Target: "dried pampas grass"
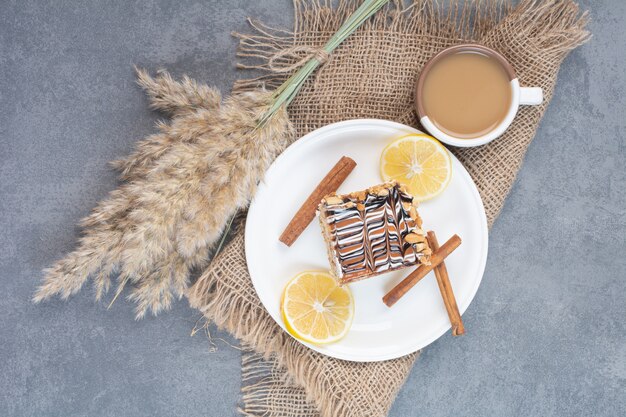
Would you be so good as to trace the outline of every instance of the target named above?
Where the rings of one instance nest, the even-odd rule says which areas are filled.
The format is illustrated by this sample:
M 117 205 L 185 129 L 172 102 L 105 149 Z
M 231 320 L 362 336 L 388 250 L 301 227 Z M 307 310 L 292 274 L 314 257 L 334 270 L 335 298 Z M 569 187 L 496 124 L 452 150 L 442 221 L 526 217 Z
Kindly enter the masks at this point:
M 159 132 L 140 142 L 135 152 L 125 159 L 113 163 L 126 182 L 95 208 L 92 214 L 81 222 L 84 232 L 77 249 L 45 271 L 44 282 L 33 297 L 36 303 L 57 294 L 64 299 L 79 291 L 89 277 L 93 277 L 98 300 L 110 289 L 112 274 L 118 273 L 118 294 L 127 283 L 134 284 L 129 298 L 137 302 L 136 317 L 141 318 L 150 309 L 154 314 L 169 307 L 174 296 L 181 297 L 188 285 L 191 269 L 207 265 L 209 255 L 228 221 L 240 209 L 247 205 L 260 179 L 273 160 L 291 140 L 292 130 L 284 106 L 261 126 L 257 123 L 270 107 L 271 94 L 264 91 L 255 91 L 232 96 L 220 103 L 220 93 L 211 88 L 199 85 L 186 77 L 178 84 L 166 72 L 153 79 L 145 71 L 138 71 L 139 83 L 148 94 L 152 107 L 166 112 L 173 116 L 170 124 L 158 123 Z
M 171 124 L 159 123 L 157 133 L 139 143 L 135 152 L 128 157 L 113 164 L 119 170 L 125 183 L 96 207 L 93 213 L 81 222 L 84 232 L 77 249 L 45 271 L 44 283 L 38 289 L 33 299 L 38 302 L 58 294 L 64 299 L 77 292 L 89 278 L 93 278 L 98 300 L 111 288 L 111 275 L 118 273 L 117 297 L 129 282 L 133 287 L 129 298 L 137 303 L 136 314 L 139 319 L 149 310 L 155 314 L 170 307 L 173 297 L 182 297 L 188 285 L 191 269 L 207 265 L 210 252 L 236 212 L 247 205 L 258 183 L 274 158 L 287 146 L 294 132 L 285 110 L 308 78 L 338 45 L 389 0 L 365 0 L 321 49 L 307 50 L 308 55 L 286 69 L 296 71 L 274 92 L 259 90 L 237 94 L 223 100 L 215 89 L 197 83 L 186 77 L 177 83 L 165 71 L 153 80 L 146 72 L 138 70 L 139 84 L 147 91 L 152 107 L 172 115 Z M 304 51 L 299 49 L 284 52 L 288 55 Z

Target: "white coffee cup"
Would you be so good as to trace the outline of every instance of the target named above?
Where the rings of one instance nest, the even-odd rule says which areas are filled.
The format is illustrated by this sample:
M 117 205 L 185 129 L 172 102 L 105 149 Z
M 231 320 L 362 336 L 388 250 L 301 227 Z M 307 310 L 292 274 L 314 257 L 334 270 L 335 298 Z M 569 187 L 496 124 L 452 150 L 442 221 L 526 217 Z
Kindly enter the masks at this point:
M 519 81 L 511 64 L 499 53 L 487 47 L 476 44 L 463 44 L 447 48 L 439 52 L 428 61 L 422 70 L 417 82 L 415 102 L 417 111 L 421 124 L 429 133 L 442 142 L 457 147 L 473 147 L 486 144 L 502 135 L 511 124 L 517 113 L 520 105 L 540 105 L 543 101 L 543 93 L 540 87 L 520 87 Z M 511 95 L 511 101 L 507 113 L 500 123 L 487 133 L 474 138 L 457 138 L 439 129 L 430 119 L 424 109 L 422 95 L 424 82 L 426 75 L 435 63 L 448 55 L 462 52 L 472 52 L 482 54 L 496 59 L 505 71 L 510 81 Z

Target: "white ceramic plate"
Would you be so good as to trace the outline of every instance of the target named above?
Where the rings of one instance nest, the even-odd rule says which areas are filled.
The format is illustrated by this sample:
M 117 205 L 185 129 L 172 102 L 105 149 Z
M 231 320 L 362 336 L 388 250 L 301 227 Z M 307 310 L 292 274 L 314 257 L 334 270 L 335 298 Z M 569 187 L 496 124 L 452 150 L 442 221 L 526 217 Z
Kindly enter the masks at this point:
M 340 188 L 339 192 L 357 191 L 382 182 L 379 173 L 380 154 L 386 145 L 402 135 L 418 131 L 410 127 L 389 121 L 366 119 L 341 122 L 323 127 L 301 138 L 279 156 L 267 172 L 250 207 L 247 219 L 245 239 L 246 258 L 253 284 L 264 306 L 276 322 L 285 329 L 280 312 L 280 297 L 285 284 L 298 273 L 305 270 L 329 270 L 324 241 L 317 220 L 313 221 L 291 248 L 279 242 L 278 238 L 295 213 L 310 193 L 341 156 L 350 156 L 358 165 Z M 382 303 L 382 296 L 408 274 L 410 269 L 385 274 L 350 285 L 355 301 L 355 317 L 348 335 L 338 342 L 321 346 L 304 343 L 308 347 L 328 356 L 351 361 L 380 361 L 399 357 L 421 349 L 437 339 L 451 327 L 434 275 L 432 272 L 390 309 Z M 484 208 L 475 184 L 461 163 L 453 155 L 453 176 L 448 188 L 435 199 L 420 204 L 419 211 L 426 230 L 435 230 L 441 245 L 456 232 L 464 243 L 445 261 L 461 314 L 465 311 L 475 295 L 481 281 L 486 262 L 488 246 L 488 231 Z

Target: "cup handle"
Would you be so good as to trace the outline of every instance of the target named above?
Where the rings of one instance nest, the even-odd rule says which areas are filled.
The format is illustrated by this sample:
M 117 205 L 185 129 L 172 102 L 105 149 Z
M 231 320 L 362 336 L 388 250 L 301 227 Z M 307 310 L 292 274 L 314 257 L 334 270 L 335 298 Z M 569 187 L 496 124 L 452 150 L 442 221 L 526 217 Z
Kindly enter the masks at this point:
M 539 87 L 520 87 L 520 94 L 519 105 L 540 105 L 543 101 L 543 90 Z

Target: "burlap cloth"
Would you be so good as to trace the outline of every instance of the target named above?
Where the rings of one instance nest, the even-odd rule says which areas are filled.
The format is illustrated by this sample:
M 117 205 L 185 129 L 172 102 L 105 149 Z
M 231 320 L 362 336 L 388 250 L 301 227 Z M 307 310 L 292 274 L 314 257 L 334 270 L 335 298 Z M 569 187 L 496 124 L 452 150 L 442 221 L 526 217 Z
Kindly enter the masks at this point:
M 544 88 L 544 105 L 522 107 L 512 125 L 502 137 L 484 147 L 452 150 L 468 169 L 480 190 L 490 226 L 499 213 L 554 90 L 560 64 L 570 51 L 587 40 L 586 17 L 572 1 L 523 1 L 515 7 L 500 1 L 469 1 L 448 7 L 436 6 L 430 1 L 417 0 L 412 3 L 394 3 L 381 11 L 356 32 L 339 48 L 306 85 L 288 110 L 299 137 L 314 129 L 337 121 L 359 118 L 389 119 L 420 128 L 413 106 L 413 88 L 420 69 L 431 56 L 444 47 L 468 41 L 479 42 L 500 51 L 514 65 L 522 86 L 538 86 Z M 308 349 L 283 332 L 263 308 L 252 286 L 245 262 L 243 233 L 240 229 L 190 291 L 190 302 L 210 320 L 238 337 L 246 347 L 243 356 L 243 414 L 251 416 L 292 416 L 353 417 L 386 415 L 398 391 L 404 382 L 418 354 L 378 363 L 354 363 L 328 358 Z M 295 27 L 293 32 L 271 29 L 259 23 L 253 23 L 254 34 L 239 35 L 241 66 L 266 71 L 261 77 L 237 82 L 235 90 L 244 90 L 264 85 L 269 88 L 277 87 L 290 73 L 283 68 L 299 60 L 303 49 L 321 47 L 360 2 L 341 0 L 332 7 L 319 1 L 295 0 Z

